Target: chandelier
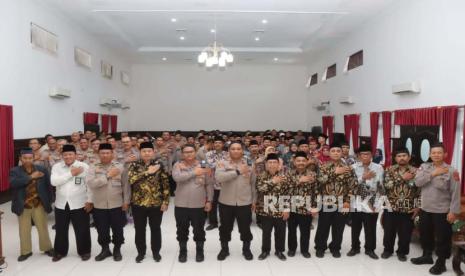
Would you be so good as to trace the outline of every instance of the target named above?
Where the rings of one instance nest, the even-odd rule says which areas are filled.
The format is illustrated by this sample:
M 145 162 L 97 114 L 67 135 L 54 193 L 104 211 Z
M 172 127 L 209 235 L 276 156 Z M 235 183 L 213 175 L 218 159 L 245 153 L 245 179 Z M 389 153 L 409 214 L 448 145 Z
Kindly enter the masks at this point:
M 217 43 L 216 38 L 214 42 L 202 50 L 202 51 L 198 56 L 198 64 L 204 64 L 207 68 L 211 68 L 218 65 L 218 68 L 226 68 L 227 64 L 232 64 L 234 60 L 234 57 L 228 49 Z

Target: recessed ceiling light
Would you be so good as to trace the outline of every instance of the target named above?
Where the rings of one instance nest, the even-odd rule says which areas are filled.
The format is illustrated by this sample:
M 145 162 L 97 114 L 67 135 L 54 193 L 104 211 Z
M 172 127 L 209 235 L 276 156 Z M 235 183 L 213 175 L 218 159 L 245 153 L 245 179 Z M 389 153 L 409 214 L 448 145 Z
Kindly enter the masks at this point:
M 172 23 L 177 22 L 177 19 L 175 18 L 171 18 L 171 22 L 174 22 Z
M 162 60 L 165 61 L 168 59 L 165 57 L 163 57 Z
M 255 41 L 260 41 L 260 38 L 259 37 L 255 37 Z
M 276 57 L 272 60 L 276 61 L 280 60 Z
M 185 37 L 184 36 L 180 36 L 179 39 L 181 40 L 185 40 Z
M 211 29 L 210 31 L 211 33 L 215 33 L 217 31 L 215 29 Z
M 263 19 L 262 22 L 262 24 L 267 24 L 268 23 L 267 19 Z

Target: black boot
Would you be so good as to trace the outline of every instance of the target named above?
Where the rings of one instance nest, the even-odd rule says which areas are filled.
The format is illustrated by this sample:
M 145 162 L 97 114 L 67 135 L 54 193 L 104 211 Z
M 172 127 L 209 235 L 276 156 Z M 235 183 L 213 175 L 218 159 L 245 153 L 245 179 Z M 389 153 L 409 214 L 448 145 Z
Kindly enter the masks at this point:
M 413 258 L 411 259 L 411 263 L 415 264 L 416 265 L 429 264 L 433 264 L 434 262 L 432 258 L 432 252 L 426 251 L 424 251 L 422 256 L 421 257 Z
M 102 248 L 101 252 L 95 257 L 95 261 L 102 261 L 108 257 L 112 256 L 112 254 L 110 250 L 108 245 L 103 245 Z
M 196 262 L 203 262 L 204 260 L 204 242 L 196 242 Z
M 113 257 L 114 261 L 117 261 L 118 262 L 122 260 L 121 247 L 121 245 L 114 245 L 113 253 Z
M 445 272 L 446 272 L 447 268 L 446 270 L 445 261 L 447 261 L 443 258 L 438 258 L 435 263 L 430 269 L 429 272 L 434 275 L 439 275 Z
M 187 260 L 187 243 L 186 241 L 183 241 L 179 242 L 180 251 L 179 252 L 178 261 L 181 263 L 185 263 Z
M 218 255 L 217 258 L 219 261 L 222 261 L 226 259 L 229 255 L 229 250 L 228 243 L 226 242 L 221 242 L 221 250 Z
M 242 253 L 245 259 L 247 260 L 251 260 L 253 259 L 253 255 L 250 249 L 250 241 L 247 241 L 243 242 L 243 244 Z

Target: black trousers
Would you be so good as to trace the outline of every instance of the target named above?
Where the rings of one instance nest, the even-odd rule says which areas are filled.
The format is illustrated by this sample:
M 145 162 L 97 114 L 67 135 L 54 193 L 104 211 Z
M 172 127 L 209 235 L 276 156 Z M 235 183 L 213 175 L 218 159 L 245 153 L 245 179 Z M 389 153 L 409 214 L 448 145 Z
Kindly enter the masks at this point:
M 221 190 L 214 189 L 214 193 L 213 198 L 211 203 L 212 207 L 208 215 L 209 224 L 212 224 L 217 225 L 218 223 L 218 214 L 217 216 L 218 210 L 218 201 L 220 193 Z
M 266 216 L 261 216 L 262 224 L 262 252 L 271 252 L 271 234 L 274 228 L 274 236 L 275 252 L 284 252 L 285 248 L 286 224 L 286 220 L 285 222 L 282 218 L 278 218 Z
M 135 241 L 137 250 L 139 255 L 145 255 L 146 251 L 146 231 L 147 219 L 149 224 L 151 235 L 151 249 L 153 254 L 159 254 L 161 248 L 162 242 L 161 229 L 161 225 L 163 213 L 160 209 L 160 206 L 150 207 L 145 207 L 134 205 L 132 205 L 132 210 L 134 222 L 135 230 Z
M 220 242 L 229 242 L 231 239 L 231 234 L 233 229 L 234 223 L 237 220 L 240 236 L 241 241 L 248 242 L 252 240 L 253 238 L 250 227 L 252 220 L 252 214 L 251 205 L 239 206 L 234 206 L 226 205 L 219 203 L 220 223 L 219 231 L 220 237 Z
M 174 196 L 175 194 L 177 183 L 176 183 L 171 175 L 170 174 L 168 178 L 170 191 L 170 196 Z
M 412 217 L 411 219 L 412 214 L 396 212 L 389 212 L 386 210 L 383 215 L 384 236 L 383 239 L 384 251 L 388 252 L 392 254 L 394 250 L 396 235 L 398 236 L 398 248 L 396 252 L 398 254 L 408 255 L 409 253 L 412 232 L 414 228 L 414 223 Z
M 118 207 L 119 208 L 105 209 L 101 209 L 93 208 L 93 214 L 94 220 L 98 235 L 98 243 L 102 246 L 108 246 L 112 242 L 116 246 L 121 246 L 124 242 L 124 238 L 123 229 L 126 223 L 126 215 L 122 208 Z M 112 239 L 110 236 L 110 229 L 112 233 Z
M 289 251 L 296 251 L 297 245 L 297 227 L 299 228 L 300 234 L 300 248 L 301 252 L 306 253 L 304 252 L 309 252 L 310 234 L 312 221 L 312 215 L 306 215 L 294 213 L 290 213 L 290 216 L 287 222 L 288 228 L 288 247 Z
M 319 251 L 319 250 L 324 251 L 328 248 L 327 241 L 329 236 L 329 232 L 331 231 L 332 239 L 331 243 L 329 244 L 329 248 L 331 252 L 340 251 L 347 216 L 342 213 L 337 211 L 331 212 L 327 212 L 319 211 L 318 225 L 315 237 L 315 249 Z
M 55 236 L 54 247 L 55 253 L 63 256 L 67 255 L 69 247 L 69 238 L 68 236 L 70 223 L 72 223 L 75 235 L 78 254 L 81 256 L 85 254 L 90 254 L 91 250 L 91 239 L 90 230 L 89 215 L 83 208 L 72 210 L 71 211 L 67 203 L 64 210 L 55 207 L 55 228 L 56 232 Z
M 177 240 L 180 242 L 187 242 L 189 235 L 189 228 L 192 224 L 194 237 L 193 238 L 195 242 L 204 242 L 206 234 L 204 229 L 206 213 L 205 214 L 204 208 L 191 208 L 175 207 L 174 213 L 176 222 L 177 232 Z
M 378 215 L 378 213 L 351 212 L 351 217 L 352 220 L 351 227 L 352 249 L 359 250 L 361 245 L 360 240 L 360 234 L 363 226 L 365 237 L 365 251 L 374 251 L 376 247 L 376 230 Z
M 447 220 L 447 213 L 431 213 L 421 210 L 420 215 L 420 241 L 424 251 L 432 252 L 435 248 L 435 252 L 438 258 L 442 258 L 446 259 L 450 257 L 451 253 L 451 247 L 452 229 L 451 225 Z

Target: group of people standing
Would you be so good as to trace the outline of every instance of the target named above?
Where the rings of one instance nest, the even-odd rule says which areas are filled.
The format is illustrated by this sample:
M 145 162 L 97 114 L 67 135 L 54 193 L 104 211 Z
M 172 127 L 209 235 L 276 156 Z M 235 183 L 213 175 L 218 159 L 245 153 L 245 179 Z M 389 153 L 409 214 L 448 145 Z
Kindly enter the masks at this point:
M 415 217 L 420 216 L 420 237 L 423 253 L 420 257 L 410 259 L 413 264 L 433 264 L 429 273 L 437 275 L 446 271 L 445 262 L 451 255 L 451 226 L 460 212 L 460 187 L 456 170 L 444 162 L 446 153 L 443 144 L 432 145 L 430 152 L 431 162 L 424 163 L 417 169 L 410 165 L 410 152 L 405 148 L 398 148 L 393 153 L 395 165 L 385 168 L 374 160 L 374 151 L 363 143 L 351 156 L 349 144 L 334 142 L 328 146 L 326 134 L 306 137 L 301 131 L 296 133 L 271 130 L 264 133 L 227 134 L 216 131 L 209 132 L 201 131 L 195 136 L 183 137 L 179 131 L 174 134 L 165 131 L 158 137 L 147 135 L 130 137 L 127 133 L 122 133 L 120 142 L 110 136 L 97 137 L 94 132 L 72 133 L 70 142 L 47 135 L 43 147 L 36 138 L 31 140 L 29 147 L 21 150 L 19 165 L 11 170 L 10 181 L 13 194 L 12 211 L 18 216 L 20 239 L 20 255 L 17 261 L 24 261 L 32 255 L 31 230 L 33 223 L 38 230 L 40 249 L 57 262 L 68 255 L 68 230 L 71 223 L 75 232 L 78 254 L 84 262 L 91 257 L 91 216 L 96 227 L 101 251 L 95 258 L 98 262 L 112 256 L 115 261 L 122 261 L 121 245 L 125 243 L 124 230 L 130 216 L 134 222 L 137 253 L 136 262 L 142 262 L 146 254 L 146 227 L 148 222 L 150 228 L 152 257 L 157 262 L 161 261 L 162 235 L 161 227 L 163 215 L 170 203 L 170 196 L 174 196 L 174 209 L 179 247 L 178 262 L 186 262 L 190 225 L 196 245 L 196 262 L 203 262 L 206 232 L 218 228 L 221 248 L 216 258 L 221 261 L 228 257 L 233 225 L 237 222 L 244 258 L 251 261 L 254 257 L 250 247 L 253 238 L 251 227 L 254 215 L 258 226 L 262 229 L 262 245 L 258 260 L 264 260 L 270 255 L 272 234 L 274 234 L 274 254 L 281 260 L 295 256 L 299 244 L 303 258 L 310 258 L 310 235 L 313 220 L 317 220 L 314 244 L 316 257 L 323 258 L 327 249 L 335 259 L 341 257 L 341 245 L 346 224 L 351 226 L 351 248 L 346 256 L 355 256 L 361 252 L 360 232 L 364 230 L 365 254 L 374 260 L 379 258 L 376 252 L 376 231 L 380 214 L 384 230 L 382 259 L 387 259 L 395 253 L 400 261 L 407 261 Z M 53 247 L 48 233 L 47 216 L 53 209 L 55 217 L 55 239 Z M 436 262 L 431 258 L 434 250 L 437 256 Z M 394 251 L 396 237 L 399 247 Z M 297 241 L 297 227 L 301 237 Z

